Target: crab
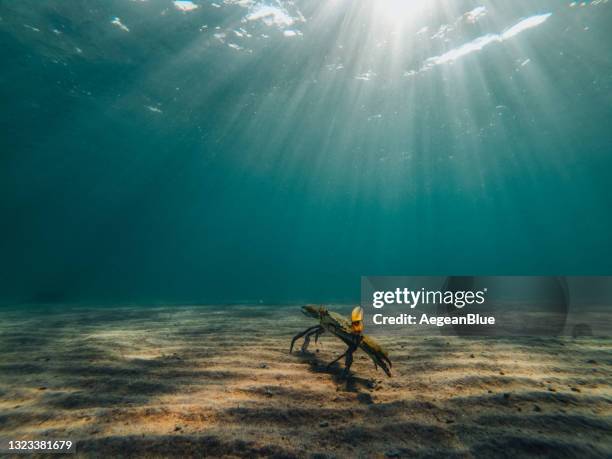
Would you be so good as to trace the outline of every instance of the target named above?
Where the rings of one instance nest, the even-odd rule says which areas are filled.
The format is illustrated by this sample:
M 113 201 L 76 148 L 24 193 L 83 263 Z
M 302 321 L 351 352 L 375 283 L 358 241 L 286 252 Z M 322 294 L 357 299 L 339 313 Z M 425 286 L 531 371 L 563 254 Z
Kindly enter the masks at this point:
M 327 331 L 344 342 L 348 347 L 346 351 L 328 365 L 328 367 L 345 357 L 345 363 L 344 376 L 348 376 L 353 362 L 353 353 L 360 347 L 373 361 L 376 369 L 381 368 L 390 377 L 392 364 L 385 349 L 372 338 L 362 333 L 363 327 L 363 311 L 358 307 L 353 310 L 351 321 L 339 314 L 328 310 L 324 306 L 319 307 L 308 305 L 302 307 L 302 312 L 307 316 L 319 320 L 319 324 L 308 328 L 294 336 L 291 342 L 289 353 L 293 351 L 294 343 L 302 337 L 304 340 L 301 348 L 302 352 L 306 352 L 313 335 L 316 343 L 321 334 Z

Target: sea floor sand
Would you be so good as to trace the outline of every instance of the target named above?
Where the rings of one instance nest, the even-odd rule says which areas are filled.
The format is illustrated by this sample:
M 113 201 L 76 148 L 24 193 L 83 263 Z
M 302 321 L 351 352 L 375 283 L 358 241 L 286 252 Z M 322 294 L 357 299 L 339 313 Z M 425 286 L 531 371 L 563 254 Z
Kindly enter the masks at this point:
M 308 353 L 287 353 L 292 335 L 315 323 L 299 313 L 299 307 L 229 306 L 174 306 L 162 307 L 0 309 L 0 439 L 71 439 L 77 442 L 77 457 L 415 457 L 538 457 L 579 458 L 612 457 L 612 338 L 464 338 L 437 336 L 380 338 L 393 360 L 393 378 L 388 378 L 362 353 L 357 352 L 351 380 L 341 379 L 342 365 L 325 366 L 344 351 L 342 343 L 324 334 L 317 345 L 313 342 Z

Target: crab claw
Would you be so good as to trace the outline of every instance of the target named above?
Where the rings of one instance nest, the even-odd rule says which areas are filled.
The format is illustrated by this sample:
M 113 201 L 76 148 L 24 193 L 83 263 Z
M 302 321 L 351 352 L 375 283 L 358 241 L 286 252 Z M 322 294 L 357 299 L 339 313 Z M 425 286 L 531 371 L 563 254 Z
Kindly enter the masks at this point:
M 359 346 L 363 351 L 367 353 L 374 363 L 376 367 L 377 366 L 381 367 L 386 374 L 390 377 L 392 376 L 390 370 L 392 364 L 385 349 L 372 338 L 368 336 L 364 336 Z

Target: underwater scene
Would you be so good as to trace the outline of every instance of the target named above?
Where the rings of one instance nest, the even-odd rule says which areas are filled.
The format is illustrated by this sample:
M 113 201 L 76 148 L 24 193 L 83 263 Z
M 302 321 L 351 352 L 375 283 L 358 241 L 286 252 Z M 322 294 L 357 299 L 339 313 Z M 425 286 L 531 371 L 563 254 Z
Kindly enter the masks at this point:
M 535 0 L 0 0 L 0 457 L 88 457 L 461 458 L 610 458 L 612 452 L 612 2 Z

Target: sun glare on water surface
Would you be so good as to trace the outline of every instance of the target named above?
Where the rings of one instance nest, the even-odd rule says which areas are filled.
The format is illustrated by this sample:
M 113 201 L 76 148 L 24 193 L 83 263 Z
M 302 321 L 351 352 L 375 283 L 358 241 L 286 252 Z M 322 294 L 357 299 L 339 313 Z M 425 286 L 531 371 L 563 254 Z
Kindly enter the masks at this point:
M 372 3 L 376 14 L 382 16 L 386 19 L 394 23 L 403 22 L 412 22 L 425 12 L 435 7 L 436 2 L 420 0 L 380 0 Z

